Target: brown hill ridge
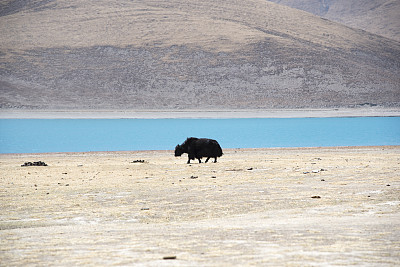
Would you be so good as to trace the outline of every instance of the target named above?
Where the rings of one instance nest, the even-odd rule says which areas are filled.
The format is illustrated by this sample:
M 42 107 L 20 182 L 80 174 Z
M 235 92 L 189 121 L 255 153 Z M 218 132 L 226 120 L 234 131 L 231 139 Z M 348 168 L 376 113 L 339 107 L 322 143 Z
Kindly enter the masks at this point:
M 185 1 L 181 0 L 163 1 L 99 1 L 27 0 L 23 1 L 3 1 L 0 8 L 0 31 L 3 37 L 0 41 L 0 104 L 2 108 L 63 109 L 146 109 L 269 108 L 307 108 L 350 107 L 362 105 L 400 106 L 400 43 L 360 30 L 355 30 L 301 11 L 261 0 L 229 1 Z

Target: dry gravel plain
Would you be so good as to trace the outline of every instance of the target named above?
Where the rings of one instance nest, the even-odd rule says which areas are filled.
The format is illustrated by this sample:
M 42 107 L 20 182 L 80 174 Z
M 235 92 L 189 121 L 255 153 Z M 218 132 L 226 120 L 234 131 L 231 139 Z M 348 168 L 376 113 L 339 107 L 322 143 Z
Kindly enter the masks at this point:
M 36 154 L 0 154 L 0 266 L 7 266 L 108 266 L 112 265 L 137 266 L 228 266 L 232 265 L 283 266 L 400 266 L 400 146 L 383 147 L 301 148 L 269 149 L 225 149 L 218 163 L 186 164 L 186 157 L 176 159 L 171 151 L 104 152 Z M 48 166 L 20 167 L 25 162 L 44 161 Z

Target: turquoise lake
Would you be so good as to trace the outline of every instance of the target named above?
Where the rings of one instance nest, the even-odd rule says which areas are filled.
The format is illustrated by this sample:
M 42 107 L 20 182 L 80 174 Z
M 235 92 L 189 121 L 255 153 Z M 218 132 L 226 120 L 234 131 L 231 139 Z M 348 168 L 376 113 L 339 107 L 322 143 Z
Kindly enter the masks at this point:
M 295 147 L 358 146 L 400 145 L 400 117 L 348 117 L 344 118 L 298 118 L 232 119 L 0 119 L 0 153 L 26 153 L 59 152 L 114 151 L 149 150 L 173 150 L 178 143 L 182 143 L 187 137 L 204 137 L 216 139 L 223 148 Z

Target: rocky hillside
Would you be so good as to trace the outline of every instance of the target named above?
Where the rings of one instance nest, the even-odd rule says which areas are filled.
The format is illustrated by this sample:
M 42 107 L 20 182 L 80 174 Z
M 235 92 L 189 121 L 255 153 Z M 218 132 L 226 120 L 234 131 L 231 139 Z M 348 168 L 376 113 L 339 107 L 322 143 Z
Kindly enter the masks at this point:
M 360 30 L 356 30 L 302 11 L 262 0 L 211 0 L 197 1 L 191 0 L 147 1 L 65 0 L 9 0 L 0 2 L 0 108 L 61 109 L 183 109 L 288 108 L 352 107 L 362 105 L 400 106 L 400 42 L 392 40 Z
M 396 0 L 311 0 L 298 0 L 294 1 L 290 0 L 269 0 L 269 1 L 306 11 L 325 18 L 344 24 L 351 27 L 360 29 L 386 37 L 400 41 L 400 1 Z

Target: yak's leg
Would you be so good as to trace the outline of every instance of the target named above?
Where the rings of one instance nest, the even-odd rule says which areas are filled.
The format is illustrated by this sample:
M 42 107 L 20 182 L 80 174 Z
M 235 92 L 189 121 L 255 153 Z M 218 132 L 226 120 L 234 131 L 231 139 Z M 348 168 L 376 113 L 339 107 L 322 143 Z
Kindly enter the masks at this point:
M 198 158 L 199 163 L 203 163 L 201 161 L 201 158 Z
M 210 158 L 211 157 L 208 157 L 205 162 L 206 164 Z
M 214 163 L 217 163 L 217 157 L 215 157 Z
M 192 154 L 188 154 L 188 160 L 187 164 L 190 164 L 190 160 L 195 160 L 196 157 Z

